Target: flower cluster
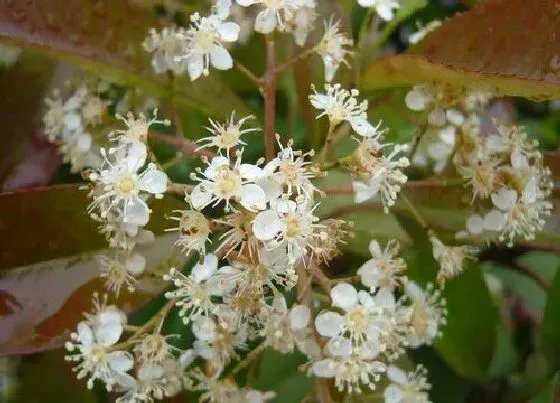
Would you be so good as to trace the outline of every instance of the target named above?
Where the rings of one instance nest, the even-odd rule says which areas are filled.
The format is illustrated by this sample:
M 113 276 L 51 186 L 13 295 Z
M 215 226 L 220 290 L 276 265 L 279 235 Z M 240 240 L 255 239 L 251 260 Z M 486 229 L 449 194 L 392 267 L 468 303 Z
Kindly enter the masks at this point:
M 104 234 L 114 252 L 111 256 L 100 256 L 101 276 L 106 279 L 106 288 L 117 295 L 124 285 L 131 293 L 135 288 L 136 280 L 145 270 L 146 260 L 141 254 L 133 251 L 136 245 L 152 241 L 154 237 L 152 232 L 142 228 L 149 222 L 150 210 L 146 202 L 151 194 L 160 199 L 167 188 L 167 175 L 153 163 L 146 164 L 148 152 L 146 145 L 149 127 L 153 124 L 170 125 L 169 121 L 156 119 L 156 109 L 153 117 L 150 121 L 141 113 L 137 118 L 130 112 L 126 118 L 116 115 L 125 123 L 126 129 L 113 130 L 108 137 L 116 144 L 107 151 L 104 147 L 99 150 L 103 159 L 98 169 L 89 171 L 88 178 L 91 182 L 90 196 L 93 200 L 88 209 L 92 218 L 100 223 L 99 231 Z
M 358 290 L 349 283 L 340 283 L 331 289 L 330 294 L 332 306 L 336 311 L 329 310 L 320 312 L 315 319 L 315 327 L 319 335 L 326 339 L 321 358 L 314 360 L 312 368 L 314 375 L 325 378 L 333 378 L 338 389 L 351 392 L 366 388 L 374 390 L 383 373 L 387 372 L 391 381 L 397 383 L 388 387 L 385 393 L 387 401 L 398 401 L 395 396 L 400 392 L 395 389 L 412 387 L 412 378 L 409 385 L 406 377 L 395 377 L 393 373 L 400 373 L 398 369 L 386 364 L 392 362 L 405 352 L 406 347 L 417 347 L 423 344 L 431 344 L 440 331 L 440 326 L 445 323 L 445 303 L 440 294 L 430 285 L 424 290 L 403 275 L 406 265 L 402 259 L 397 256 L 398 244 L 394 241 L 389 242 L 383 251 L 375 240 L 369 244 L 373 257 L 358 270 L 362 284 L 370 291 Z M 415 388 L 421 394 L 428 388 L 423 371 Z M 398 289 L 405 292 L 401 298 L 396 297 Z
M 407 145 L 394 145 L 387 143 L 382 143 L 384 132 L 379 130 L 379 125 L 375 127 L 369 123 L 367 117 L 368 103 L 365 99 L 360 104 L 357 99 L 360 93 L 356 90 L 349 91 L 342 88 L 340 84 L 331 85 L 325 84 L 325 93 L 318 93 L 314 88 L 314 94 L 310 96 L 311 105 L 322 112 L 318 117 L 327 116 L 330 124 L 329 135 L 331 135 L 335 128 L 342 123 L 348 123 L 357 135 L 361 137 L 358 141 L 358 146 L 353 155 L 345 161 L 358 180 L 353 182 L 355 201 L 359 203 L 372 198 L 378 198 L 384 206 L 386 213 L 390 206 L 394 205 L 401 187 L 407 181 L 407 177 L 401 170 L 409 166 L 409 159 L 403 156 L 397 157 L 401 152 L 407 149 Z M 392 150 L 387 156 L 383 152 L 383 148 L 394 146 Z
M 546 216 L 550 215 L 553 205 L 548 199 L 553 186 L 550 169 L 543 165 L 543 156 L 536 148 L 536 141 L 529 139 L 521 127 L 497 124 L 497 131 L 466 146 L 460 145 L 455 158 L 459 173 L 467 180 L 473 194 L 473 202 L 477 201 L 483 212 L 471 215 L 466 221 L 466 230 L 456 234 L 460 237 L 495 239 L 506 242 L 510 247 L 517 238 L 528 240 L 534 239 L 535 233 L 544 227 Z
M 43 118 L 44 129 L 45 135 L 49 141 L 57 145 L 64 161 L 70 163 L 72 172 L 78 172 L 85 168 L 99 167 L 101 160 L 98 153 L 99 146 L 95 144 L 92 130 L 102 123 L 108 112 L 109 101 L 101 97 L 104 86 L 100 85 L 95 86 L 84 84 L 76 89 L 69 98 L 63 101 L 60 91 L 56 90 L 51 97 L 46 98 L 46 111 Z
M 156 73 L 161 73 L 168 70 L 177 75 L 187 72 L 193 81 L 204 75 L 209 76 L 210 66 L 219 70 L 227 70 L 233 68 L 233 61 L 226 45 L 237 41 L 239 37 L 240 27 L 237 23 L 227 20 L 230 13 L 231 1 L 218 1 L 215 6 L 213 12 L 207 16 L 201 16 L 198 12 L 191 15 L 191 26 L 187 28 L 165 28 L 159 33 L 152 28 L 143 45 L 145 50 L 153 54 L 152 65 Z

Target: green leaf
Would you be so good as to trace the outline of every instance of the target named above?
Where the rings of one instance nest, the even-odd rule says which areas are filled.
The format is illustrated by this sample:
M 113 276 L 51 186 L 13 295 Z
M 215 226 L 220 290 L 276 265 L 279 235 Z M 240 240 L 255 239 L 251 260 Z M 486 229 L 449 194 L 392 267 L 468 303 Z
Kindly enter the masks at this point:
M 377 48 L 379 44 L 384 44 L 389 37 L 400 24 L 411 16 L 417 11 L 423 8 L 428 4 L 428 0 L 406 0 L 399 2 L 399 7 L 392 20 L 387 23 L 383 28 L 379 36 L 376 47 Z
M 550 366 L 556 370 L 560 369 L 560 267 L 559 267 L 548 292 L 547 300 L 540 332 L 542 347 Z
M 497 342 L 497 327 L 499 319 L 497 308 L 492 301 L 485 282 L 482 271 L 477 265 L 472 264 L 459 276 L 447 282 L 444 292 L 448 308 L 447 323 L 442 329 L 443 335 L 436 343 L 435 347 L 449 365 L 458 373 L 466 377 L 479 380 L 485 379 L 494 354 L 494 350 Z
M 179 106 L 187 105 L 214 116 L 227 116 L 234 109 L 241 113 L 247 112 L 244 103 L 224 84 L 220 81 L 218 72 L 214 72 L 211 78 L 191 82 L 185 77 L 177 77 L 171 85 L 164 74 L 158 78 L 153 74 L 149 55 L 141 46 L 150 28 L 159 26 L 156 16 L 146 8 L 135 6 L 131 2 L 75 0 L 71 2 L 63 0 L 21 2 L 4 2 L 0 4 L 0 39 L 14 45 L 24 47 L 79 66 L 85 70 L 110 80 L 114 80 L 142 90 L 155 97 L 171 99 Z
M 298 371 L 297 367 L 306 361 L 305 356 L 298 352 L 287 354 L 283 354 L 271 349 L 267 349 L 263 352 L 258 369 L 258 374 L 254 382 L 251 386 L 256 389 L 263 391 L 273 390 L 276 394 L 275 403 L 285 403 L 298 402 L 303 400 L 305 396 L 311 392 L 314 380 L 303 372 Z
M 402 86 L 433 81 L 461 88 L 468 87 L 492 91 L 504 96 L 520 96 L 537 100 L 556 99 L 560 96 L 560 57 L 558 53 L 560 42 L 557 2 L 553 1 L 531 0 L 488 0 L 468 11 L 448 19 L 409 53 L 377 59 L 364 70 L 362 81 L 365 90 Z

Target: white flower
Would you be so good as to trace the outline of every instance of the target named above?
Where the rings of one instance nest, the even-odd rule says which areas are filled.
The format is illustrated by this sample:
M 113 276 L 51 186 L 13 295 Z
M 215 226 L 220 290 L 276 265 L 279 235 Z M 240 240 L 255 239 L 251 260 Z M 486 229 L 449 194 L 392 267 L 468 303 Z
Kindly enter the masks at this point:
M 152 119 L 148 121 L 143 113 L 139 114 L 137 120 L 132 112 L 128 112 L 126 118 L 117 114 L 116 117 L 124 122 L 127 127 L 125 130 L 119 129 L 108 135 L 119 141 L 120 145 L 131 144 L 137 142 L 146 143 L 150 126 L 154 124 L 161 124 L 168 126 L 172 123 L 168 120 L 157 120 L 157 109 L 154 109 Z
M 298 7 L 293 18 L 293 29 L 292 29 L 295 41 L 298 46 L 303 46 L 305 43 L 310 32 L 314 31 L 314 25 L 316 17 L 315 9 L 316 5 L 315 0 L 298 0 L 302 7 Z
M 367 117 L 368 102 L 365 100 L 359 103 L 356 97 L 359 95 L 359 91 L 355 89 L 348 91 L 342 88 L 340 84 L 325 84 L 326 93 L 319 93 L 312 87 L 314 94 L 309 97 L 312 107 L 323 111 L 317 118 L 324 116 L 328 116 L 331 126 L 333 127 L 345 121 L 349 122 L 353 130 L 362 137 L 372 137 L 377 134 L 376 129 L 368 122 Z
M 405 284 L 405 292 L 411 302 L 411 308 L 410 325 L 412 332 L 408 335 L 408 339 L 410 346 L 417 347 L 423 344 L 432 344 L 434 340 L 440 333 L 439 327 L 445 324 L 445 317 L 447 312 L 445 308 L 445 299 L 442 298 L 439 290 L 435 290 L 431 284 L 428 284 L 426 290 L 422 290 L 415 282 L 410 281 Z
M 387 376 L 391 382 L 387 387 L 384 392 L 385 403 L 430 403 L 428 391 L 431 387 L 427 380 L 427 371 L 422 365 L 418 365 L 414 371 L 407 373 L 395 366 L 389 366 L 387 369 Z
M 439 263 L 440 268 L 437 277 L 438 280 L 442 285 L 445 280 L 458 276 L 463 270 L 465 260 L 471 259 L 475 259 L 477 251 L 476 248 L 468 245 L 451 247 L 443 244 L 437 237 L 433 236 L 429 238 L 432 244 L 433 258 Z
M 203 261 L 204 262 L 195 264 L 189 276 L 185 276 L 174 268 L 170 270 L 169 274 L 164 276 L 164 280 L 168 281 L 172 281 L 176 289 L 165 294 L 166 298 L 171 299 L 178 299 L 176 306 L 180 307 L 179 315 L 182 317 L 185 324 L 201 316 L 208 316 L 216 311 L 216 306 L 211 299 L 212 296 L 221 296 L 223 291 L 215 274 L 218 268 L 218 256 L 211 254 L 206 254 Z
M 317 376 L 323 378 L 334 378 L 336 387 L 340 391 L 346 390 L 350 393 L 355 392 L 359 393 L 362 385 L 371 390 L 375 389 L 377 383 L 380 379 L 380 374 L 384 372 L 387 367 L 382 362 L 375 360 L 377 353 L 373 345 L 365 345 L 358 348 L 353 348 L 350 341 L 344 339 L 335 343 L 331 342 L 327 343 L 326 347 L 326 351 L 330 357 L 313 363 L 312 371 Z
M 239 359 L 239 356 L 235 350 L 247 350 L 248 327 L 247 324 L 239 324 L 232 322 L 221 320 L 216 320 L 210 317 L 202 316 L 193 321 L 193 325 L 192 330 L 197 340 L 193 344 L 193 352 L 205 360 L 216 370 L 220 372 L 229 364 L 232 358 Z
M 432 32 L 437 29 L 441 25 L 441 21 L 437 20 L 434 20 L 425 25 L 423 28 L 419 29 L 416 33 L 412 34 L 408 37 L 408 42 L 411 44 L 416 44 L 423 40 L 428 33 Z
M 99 260 L 101 268 L 101 277 L 106 278 L 106 288 L 118 296 L 120 290 L 122 286 L 126 286 L 129 292 L 134 292 L 137 277 L 143 273 L 146 265 L 146 259 L 140 253 L 135 253 L 129 256 L 122 256 L 117 255 L 112 258 L 105 256 L 100 256 Z
M 174 245 L 181 248 L 188 256 L 192 250 L 193 251 L 198 252 L 201 256 L 205 256 L 206 247 L 206 243 L 210 241 L 209 236 L 211 232 L 208 220 L 207 220 L 203 214 L 195 210 L 176 210 L 173 212 L 181 214 L 179 217 L 168 217 L 172 220 L 178 221 L 179 226 L 174 228 L 166 229 L 166 231 L 179 231 L 179 238 Z
M 408 148 L 404 146 L 397 145 L 391 153 L 387 156 L 382 156 L 377 159 L 377 163 L 369 168 L 370 174 L 367 183 L 360 181 L 354 181 L 353 184 L 356 204 L 378 196 L 384 206 L 385 212 L 388 212 L 388 208 L 394 205 L 402 185 L 407 182 L 407 176 L 400 170 L 410 165 L 409 159 L 403 156 L 396 160 L 392 159 L 400 152 Z
M 207 17 L 201 17 L 197 12 L 191 16 L 192 25 L 184 34 L 187 43 L 186 54 L 177 59 L 186 59 L 188 72 L 191 80 L 196 80 L 202 75 L 207 76 L 209 73 L 210 65 L 219 70 L 227 70 L 233 68 L 233 61 L 229 51 L 225 48 L 225 44 L 237 41 L 240 29 L 239 25 L 233 22 L 225 22 L 217 15 L 211 15 Z
M 311 311 L 306 305 L 295 305 L 289 310 L 288 310 L 284 296 L 275 294 L 271 308 L 271 312 L 267 314 L 267 317 L 261 334 L 265 337 L 265 343 L 269 346 L 278 351 L 285 354 L 293 351 L 295 345 L 300 345 L 305 349 L 306 345 L 310 335 L 310 328 L 308 327 L 311 319 Z
M 226 210 L 231 210 L 231 201 L 237 201 L 249 211 L 265 210 L 266 206 L 266 195 L 264 191 L 261 187 L 254 183 L 254 180 L 261 176 L 261 170 L 258 166 L 249 164 L 241 164 L 241 152 L 239 152 L 237 160 L 232 169 L 230 166 L 230 160 L 222 156 L 215 156 L 203 172 L 199 172 L 201 176 L 192 175 L 192 179 L 201 182 L 194 187 L 190 195 L 190 202 L 195 209 L 200 210 L 212 203 L 215 205 L 224 200 L 226 204 Z
M 138 244 L 142 244 L 152 242 L 154 239 L 154 235 L 151 231 L 141 228 L 139 225 L 126 223 L 123 220 L 122 211 L 115 209 L 109 213 L 105 219 L 103 219 L 93 212 L 90 217 L 102 224 L 98 227 L 100 233 L 105 235 L 105 237 L 109 242 L 110 248 L 121 249 L 127 251 L 131 251 Z
M 291 200 L 278 199 L 268 210 L 258 213 L 253 223 L 253 231 L 256 238 L 264 242 L 268 249 L 285 248 L 289 258 L 290 264 L 294 264 L 296 260 L 305 255 L 311 241 L 312 237 L 317 235 L 316 229 L 321 228 L 321 225 L 316 223 L 319 219 L 313 215 L 314 207 L 312 209 L 306 202 L 298 204 Z
M 79 322 L 76 332 L 71 334 L 71 341 L 66 342 L 65 347 L 69 354 L 64 358 L 68 361 L 79 362 L 73 370 L 77 375 L 78 379 L 88 378 L 87 385 L 89 389 L 93 388 L 94 381 L 98 379 L 105 383 L 109 391 L 120 376 L 126 376 L 126 372 L 133 368 L 133 359 L 129 352 L 118 350 L 112 350 L 111 347 L 117 343 L 123 333 L 123 319 L 121 314 L 118 310 L 96 304 L 100 311 L 95 315 L 88 315 L 88 321 Z
M 384 289 L 393 292 L 395 289 L 406 277 L 402 277 L 403 270 L 406 270 L 406 264 L 402 258 L 397 257 L 399 250 L 399 243 L 395 240 L 390 240 L 382 251 L 379 244 L 376 240 L 372 240 L 369 245 L 369 250 L 373 257 L 365 263 L 358 269 L 357 273 L 360 277 L 362 284 L 369 288 L 373 292 L 379 289 Z
M 162 197 L 167 187 L 167 175 L 161 171 L 153 164 L 148 164 L 147 168 L 139 172 L 145 164 L 147 155 L 146 145 L 140 143 L 134 143 L 127 149 L 126 154 L 119 152 L 114 153 L 114 163 L 108 159 L 104 149 L 101 150 L 105 158 L 105 168 L 97 172 L 90 173 L 89 178 L 99 188 L 99 194 L 94 195 L 94 200 L 88 209 L 92 210 L 99 207 L 101 217 L 105 218 L 112 209 L 122 208 L 124 222 L 132 224 L 145 225 L 149 220 L 150 211 L 144 199 L 151 194 Z
M 314 8 L 315 4 L 314 0 L 236 0 L 239 5 L 246 7 L 256 4 L 262 5 L 262 8 L 257 15 L 255 21 L 255 31 L 264 34 L 268 34 L 272 32 L 276 29 L 281 32 L 292 31 L 299 11 L 305 8 Z M 300 33 L 296 38 L 301 43 L 305 35 Z M 306 23 L 308 17 L 306 15 Z
M 393 10 L 398 9 L 400 6 L 397 0 L 358 0 L 358 4 L 363 7 L 374 8 L 376 12 L 383 20 L 388 21 L 393 20 Z
M 229 227 L 229 229 L 220 236 L 221 244 L 216 250 L 220 252 L 225 252 L 225 256 L 228 256 L 230 252 L 237 250 L 240 254 L 247 251 L 251 257 L 260 247 L 260 241 L 255 236 L 252 229 L 254 217 L 257 215 L 253 212 L 242 210 L 239 211 L 234 211 L 226 216 L 222 219 L 216 219 L 215 222 Z
M 325 22 L 325 32 L 320 42 L 316 48 L 316 52 L 322 57 L 325 70 L 325 80 L 331 83 L 341 63 L 349 67 L 349 64 L 345 57 L 353 52 L 345 48 L 353 45 L 353 41 L 340 32 L 340 21 L 334 22 L 333 17 L 329 22 Z
M 187 69 L 187 61 L 181 57 L 184 53 L 185 49 L 188 45 L 188 41 L 186 37 L 184 28 L 168 27 L 164 27 L 159 34 L 154 28 L 150 29 L 148 36 L 143 43 L 144 49 L 150 53 L 154 53 L 152 60 L 152 67 L 157 74 L 161 74 L 168 70 L 172 71 L 175 75 L 179 75 L 185 73 Z
M 378 316 L 382 313 L 382 309 L 378 305 L 374 297 L 363 291 L 357 291 L 352 285 L 345 283 L 340 283 L 331 289 L 330 294 L 332 301 L 332 305 L 341 309 L 344 311 L 344 315 L 335 312 L 329 311 L 321 313 L 315 318 L 315 327 L 320 335 L 338 340 L 349 339 L 353 345 L 360 345 L 365 342 L 376 343 L 378 342 L 379 329 L 377 325 Z
M 246 121 L 255 117 L 249 116 L 242 118 L 235 122 L 235 111 L 233 111 L 229 120 L 224 124 L 209 119 L 211 127 L 206 128 L 211 134 L 211 136 L 199 139 L 196 143 L 206 143 L 197 148 L 197 150 L 212 147 L 217 147 L 220 155 L 224 149 L 228 158 L 230 155 L 230 150 L 246 144 L 241 138 L 242 135 L 261 130 L 257 128 L 240 129 Z

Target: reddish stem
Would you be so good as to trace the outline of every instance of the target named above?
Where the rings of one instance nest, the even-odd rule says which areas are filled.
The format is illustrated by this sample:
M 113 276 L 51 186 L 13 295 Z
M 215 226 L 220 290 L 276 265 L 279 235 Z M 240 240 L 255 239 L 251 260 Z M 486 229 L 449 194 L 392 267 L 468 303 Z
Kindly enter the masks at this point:
M 274 158 L 275 140 L 275 112 L 276 90 L 276 82 L 277 76 L 275 64 L 275 51 L 274 40 L 270 37 L 266 36 L 267 62 L 267 66 L 265 75 L 266 79 L 264 94 L 265 118 L 264 132 L 265 138 L 265 152 L 266 160 L 269 161 Z
M 197 145 L 191 141 L 185 138 L 177 136 L 171 136 L 158 133 L 151 131 L 148 134 L 149 139 L 156 142 L 164 142 L 171 145 L 175 146 L 183 152 L 187 154 L 201 155 L 212 158 L 216 155 L 210 151 L 203 149 L 197 150 Z

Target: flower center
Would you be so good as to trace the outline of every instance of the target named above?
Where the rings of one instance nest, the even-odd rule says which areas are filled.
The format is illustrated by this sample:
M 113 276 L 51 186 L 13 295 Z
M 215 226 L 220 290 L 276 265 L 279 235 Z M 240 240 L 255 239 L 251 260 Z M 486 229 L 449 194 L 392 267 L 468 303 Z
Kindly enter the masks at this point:
M 369 317 L 367 313 L 362 307 L 357 307 L 347 312 L 346 317 L 348 325 L 349 330 L 353 333 L 357 334 L 361 334 L 366 333 L 369 322 Z
M 215 40 L 215 36 L 214 32 L 201 30 L 197 32 L 196 37 L 194 41 L 198 46 L 202 53 L 208 53 L 211 49 L 214 44 Z
M 119 192 L 123 195 L 127 195 L 133 192 L 136 187 L 137 181 L 136 182 L 136 177 L 131 174 L 122 174 L 118 179 L 116 183 L 116 187 Z
M 241 185 L 241 179 L 238 173 L 235 172 L 224 166 L 224 169 L 222 169 L 216 182 L 218 194 L 225 199 L 229 199 L 236 196 L 239 192 Z
M 286 222 L 286 230 L 285 234 L 287 238 L 294 238 L 301 232 L 302 228 L 302 222 L 301 217 L 300 217 L 296 215 L 291 215 L 287 217 Z
M 222 135 L 218 137 L 218 146 L 225 149 L 230 149 L 236 146 L 240 137 L 240 130 L 235 127 L 230 127 L 224 131 Z
M 428 332 L 429 312 L 426 306 L 423 304 L 415 303 L 414 307 L 412 319 L 412 325 L 416 332 L 422 336 L 426 336 Z

